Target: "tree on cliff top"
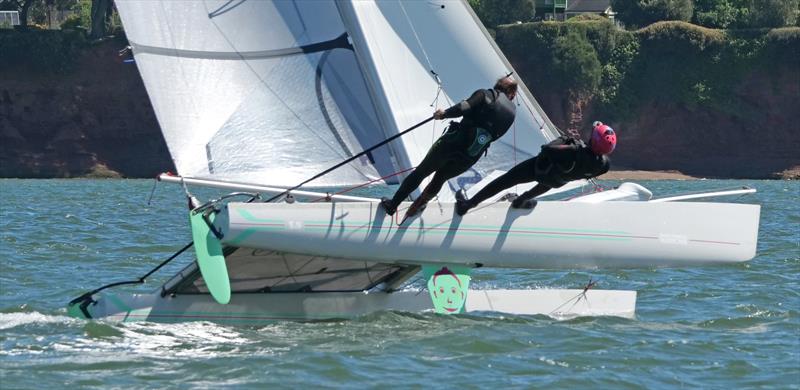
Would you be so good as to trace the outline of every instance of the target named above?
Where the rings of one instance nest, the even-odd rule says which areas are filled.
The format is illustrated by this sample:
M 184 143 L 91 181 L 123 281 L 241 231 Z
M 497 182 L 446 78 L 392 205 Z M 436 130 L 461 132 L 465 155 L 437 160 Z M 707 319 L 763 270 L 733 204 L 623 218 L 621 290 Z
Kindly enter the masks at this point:
M 469 4 L 486 27 L 493 28 L 499 25 L 513 23 L 518 21 L 525 22 L 532 21 L 535 14 L 535 0 L 469 0 Z
M 113 4 L 112 0 L 92 0 L 91 11 L 91 25 L 89 39 L 99 39 L 104 37 L 108 34 L 111 22 L 113 11 Z
M 746 21 L 750 12 L 750 7 L 751 0 L 695 0 L 695 13 L 692 19 L 692 23 L 711 28 L 721 28 L 719 29 L 746 27 L 747 23 Z
M 752 0 L 752 5 L 750 11 L 750 23 L 751 27 L 780 27 L 793 25 L 797 22 L 800 11 L 800 0 Z
M 576 97 L 583 99 L 591 98 L 591 94 L 596 90 L 600 83 L 602 69 L 596 51 L 584 35 L 577 32 L 572 31 L 567 34 L 557 38 L 553 50 L 553 69 L 561 87 Z
M 770 28 L 796 25 L 800 14 L 800 0 L 611 0 L 612 7 L 618 13 L 617 18 L 631 28 L 641 28 L 658 21 L 678 20 L 683 21 L 691 21 L 696 24 L 712 28 Z
M 633 27 L 643 27 L 658 21 L 672 20 L 689 21 L 693 14 L 693 4 L 692 0 L 611 0 L 611 6 L 617 14 L 617 18 L 628 26 Z

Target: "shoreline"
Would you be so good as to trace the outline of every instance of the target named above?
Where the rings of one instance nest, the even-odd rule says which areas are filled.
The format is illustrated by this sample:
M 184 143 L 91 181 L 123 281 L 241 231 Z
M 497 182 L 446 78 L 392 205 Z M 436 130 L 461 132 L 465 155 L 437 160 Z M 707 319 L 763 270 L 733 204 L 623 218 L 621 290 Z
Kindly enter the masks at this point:
M 612 170 L 598 177 L 599 180 L 702 180 L 704 178 L 687 175 L 677 171 L 656 171 L 634 170 Z
M 659 170 L 654 171 L 644 170 L 612 170 L 598 177 L 597 180 L 631 180 L 635 181 L 646 180 L 680 180 L 684 181 L 703 180 L 800 180 L 800 167 L 775 174 L 771 177 L 759 178 L 754 178 L 750 177 L 746 178 L 716 177 L 700 177 L 688 175 L 676 170 L 669 170 L 665 171 Z M 92 171 L 84 175 L 69 177 L 4 177 L 0 179 L 37 179 L 41 180 L 58 179 L 153 179 L 153 177 L 127 177 L 102 165 L 98 164 Z
M 800 167 L 795 167 L 778 173 L 773 174 L 771 177 L 758 178 L 748 177 L 744 178 L 718 177 L 701 177 L 688 175 L 676 170 L 670 170 L 664 171 L 658 170 L 654 171 L 642 170 L 612 170 L 597 178 L 600 180 L 790 180 L 800 180 Z

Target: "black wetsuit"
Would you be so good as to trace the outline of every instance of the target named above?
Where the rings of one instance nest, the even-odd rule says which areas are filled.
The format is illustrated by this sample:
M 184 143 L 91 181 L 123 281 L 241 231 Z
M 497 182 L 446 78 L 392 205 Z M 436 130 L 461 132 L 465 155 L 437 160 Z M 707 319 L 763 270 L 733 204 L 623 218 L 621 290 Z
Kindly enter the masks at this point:
M 472 207 L 504 190 L 518 184 L 536 181 L 541 186 L 546 186 L 545 190 L 552 188 L 558 188 L 573 180 L 593 178 L 609 171 L 609 159 L 605 156 L 598 156 L 586 145 L 581 141 L 563 136 L 543 146 L 540 154 L 517 165 L 482 189 L 468 201 Z M 519 197 L 523 199 L 527 198 L 525 193 Z
M 447 109 L 444 113 L 444 118 L 464 117 L 460 122 L 452 122 L 446 132 L 436 141 L 422 161 L 410 175 L 404 179 L 391 201 L 392 207 L 397 207 L 412 191 L 417 188 L 424 178 L 435 172 L 435 175 L 424 191 L 422 197 L 430 198 L 437 194 L 446 181 L 464 172 L 475 164 L 491 143 L 504 135 L 513 123 L 515 115 L 515 106 L 504 93 L 491 89 L 489 90 L 477 90 L 467 99 Z

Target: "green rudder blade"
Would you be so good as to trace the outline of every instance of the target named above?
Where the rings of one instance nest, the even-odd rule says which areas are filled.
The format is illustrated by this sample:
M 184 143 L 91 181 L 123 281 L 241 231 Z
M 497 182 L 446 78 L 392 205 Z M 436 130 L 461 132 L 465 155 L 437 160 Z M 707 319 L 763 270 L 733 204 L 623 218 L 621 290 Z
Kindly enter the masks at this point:
M 86 316 L 86 314 L 82 311 L 80 307 L 83 302 L 77 302 L 77 303 L 70 305 L 67 306 L 67 313 L 69 317 L 80 319 L 90 319 L 92 318 Z M 87 312 L 88 310 L 88 305 L 87 307 Z
M 454 314 L 463 313 L 469 288 L 471 268 L 462 266 L 423 265 L 423 272 L 428 281 L 427 285 L 434 307 L 436 313 L 443 314 Z
M 190 212 L 190 220 L 195 251 L 199 267 L 207 288 L 214 299 L 221 304 L 225 304 L 229 303 L 231 295 L 230 283 L 222 247 L 221 243 L 211 231 L 206 223 L 203 219 L 202 213 L 196 213 Z M 214 214 L 212 213 L 209 218 L 213 223 Z

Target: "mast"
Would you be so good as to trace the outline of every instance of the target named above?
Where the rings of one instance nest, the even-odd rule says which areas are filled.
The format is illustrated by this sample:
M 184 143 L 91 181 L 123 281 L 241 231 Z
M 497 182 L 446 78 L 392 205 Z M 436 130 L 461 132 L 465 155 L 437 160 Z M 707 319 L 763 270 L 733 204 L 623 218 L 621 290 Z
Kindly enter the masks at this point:
M 385 139 L 396 134 L 401 131 L 391 116 L 391 108 L 386 98 L 386 92 L 379 80 L 376 70 L 376 65 L 372 58 L 362 30 L 359 25 L 350 0 L 336 0 L 336 6 L 348 36 L 352 41 L 353 50 L 361 70 L 365 77 L 370 97 L 378 109 L 378 118 L 380 122 L 380 130 Z M 388 145 L 394 165 L 398 171 L 408 168 L 413 166 L 406 149 L 399 146 L 400 142 L 393 142 Z M 415 191 L 414 196 L 418 194 L 419 190 Z M 402 174 L 401 179 L 408 175 Z
M 513 67 L 483 24 L 467 2 L 467 0 L 460 0 L 471 16 L 474 22 L 481 30 L 486 40 L 494 50 L 495 54 L 499 57 L 510 71 L 515 73 L 518 84 L 518 89 L 522 91 L 522 95 L 526 98 L 526 102 L 533 106 L 533 110 L 541 117 L 544 123 L 541 129 L 543 134 L 550 140 L 557 138 L 561 133 L 557 127 L 555 126 L 539 104 L 524 82 L 519 74 L 517 74 Z M 526 109 L 530 109 L 526 103 Z

